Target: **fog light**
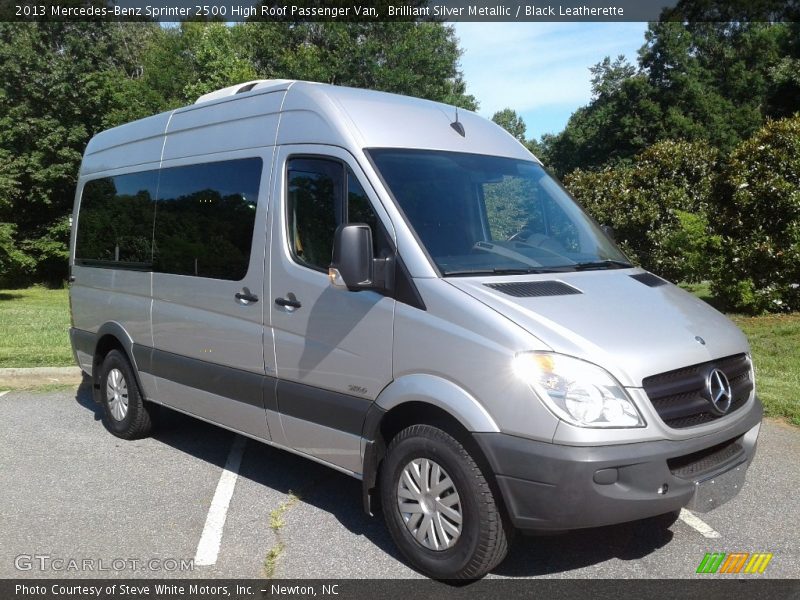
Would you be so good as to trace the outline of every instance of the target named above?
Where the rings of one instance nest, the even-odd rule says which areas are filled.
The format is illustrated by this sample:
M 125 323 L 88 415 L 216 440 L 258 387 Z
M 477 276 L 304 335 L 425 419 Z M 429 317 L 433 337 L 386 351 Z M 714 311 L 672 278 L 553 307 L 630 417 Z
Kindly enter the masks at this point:
M 608 485 L 616 483 L 618 479 L 618 470 L 615 468 L 607 468 L 596 471 L 593 477 L 594 482 L 601 485 Z

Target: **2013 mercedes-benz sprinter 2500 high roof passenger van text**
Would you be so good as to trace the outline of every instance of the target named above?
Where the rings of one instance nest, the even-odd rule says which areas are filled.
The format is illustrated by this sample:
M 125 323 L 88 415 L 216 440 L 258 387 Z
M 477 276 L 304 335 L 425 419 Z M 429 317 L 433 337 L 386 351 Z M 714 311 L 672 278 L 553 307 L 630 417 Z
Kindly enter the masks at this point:
M 747 339 L 726 317 L 663 279 L 631 265 L 606 234 L 512 136 L 480 116 L 447 105 L 395 95 L 302 82 L 257 81 L 207 94 L 193 105 L 105 131 L 91 139 L 82 162 L 75 203 L 71 249 L 72 344 L 78 364 L 90 377 L 108 429 L 123 439 L 148 434 L 153 404 L 161 404 L 312 459 L 362 480 L 364 506 L 372 514 L 379 504 L 393 539 L 413 566 L 436 578 L 479 578 L 503 560 L 513 530 L 555 531 L 615 524 L 690 508 L 705 512 L 737 494 L 755 450 L 761 417 Z

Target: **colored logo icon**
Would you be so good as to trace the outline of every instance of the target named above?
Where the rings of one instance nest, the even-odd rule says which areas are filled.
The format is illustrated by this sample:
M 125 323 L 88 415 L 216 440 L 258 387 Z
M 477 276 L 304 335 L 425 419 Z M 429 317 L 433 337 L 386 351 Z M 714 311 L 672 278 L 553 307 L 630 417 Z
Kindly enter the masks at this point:
M 696 571 L 697 573 L 712 574 L 736 574 L 740 573 L 753 574 L 757 574 L 764 573 L 773 556 L 772 553 L 741 553 L 706 553 Z

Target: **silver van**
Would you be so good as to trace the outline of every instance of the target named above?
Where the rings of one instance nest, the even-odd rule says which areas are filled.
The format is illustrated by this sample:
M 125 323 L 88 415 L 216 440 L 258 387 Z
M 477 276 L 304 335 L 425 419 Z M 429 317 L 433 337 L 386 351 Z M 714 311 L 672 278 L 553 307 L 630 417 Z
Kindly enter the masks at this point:
M 163 405 L 324 464 L 361 480 L 366 512 L 381 510 L 394 541 L 414 568 L 434 578 L 477 578 L 502 562 L 514 530 L 548 532 L 607 525 L 675 512 L 684 507 L 706 512 L 737 494 L 754 453 L 762 415 L 747 338 L 724 316 L 667 281 L 630 264 L 603 229 L 590 218 L 522 145 L 494 123 L 452 106 L 396 95 L 297 81 L 252 81 L 205 95 L 192 105 L 101 132 L 88 143 L 78 178 L 71 245 L 71 340 L 77 362 L 90 379 L 110 433 L 129 440 L 149 434 L 153 405 Z

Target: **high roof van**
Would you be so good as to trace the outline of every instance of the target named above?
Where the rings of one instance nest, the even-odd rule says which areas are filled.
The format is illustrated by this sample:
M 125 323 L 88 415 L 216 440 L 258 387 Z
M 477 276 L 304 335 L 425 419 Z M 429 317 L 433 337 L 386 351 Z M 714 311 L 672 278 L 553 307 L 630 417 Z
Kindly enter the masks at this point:
M 393 539 L 412 567 L 434 578 L 478 578 L 501 563 L 514 531 L 550 532 L 602 526 L 689 509 L 705 511 L 718 507 L 741 489 L 756 446 L 763 411 L 755 393 L 754 371 L 747 339 L 724 315 L 667 281 L 634 265 L 531 154 L 498 125 L 460 108 L 404 96 L 297 81 L 253 81 L 207 94 L 192 105 L 98 133 L 87 145 L 77 184 L 71 244 L 71 340 L 77 362 L 90 379 L 110 433 L 129 440 L 148 434 L 158 404 L 321 463 L 363 481 L 363 507 L 372 515 L 379 506 Z

